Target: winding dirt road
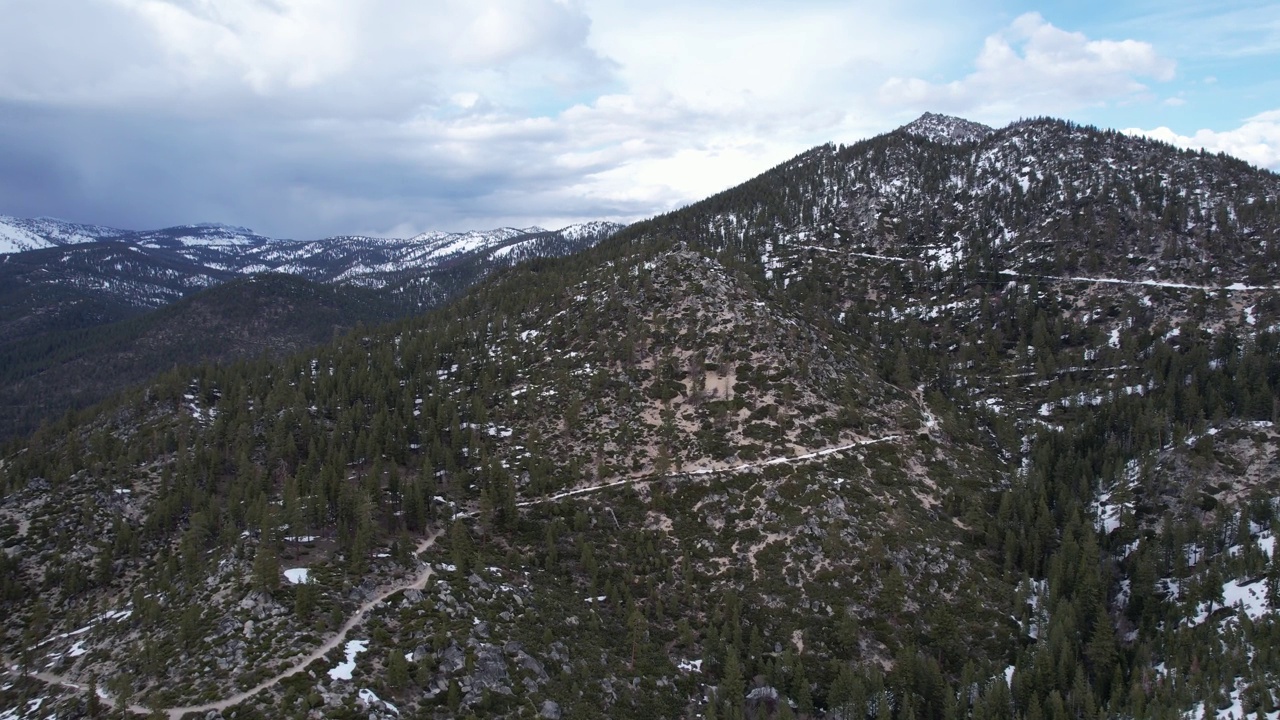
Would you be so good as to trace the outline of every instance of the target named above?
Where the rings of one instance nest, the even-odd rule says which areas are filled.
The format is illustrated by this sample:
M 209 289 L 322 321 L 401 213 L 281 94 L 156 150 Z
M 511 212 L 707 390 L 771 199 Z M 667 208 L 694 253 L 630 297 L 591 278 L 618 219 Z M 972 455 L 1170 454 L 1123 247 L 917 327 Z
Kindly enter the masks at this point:
M 239 704 L 276 685 L 285 679 L 300 672 L 343 642 L 352 629 L 363 623 L 373 608 L 395 593 L 411 589 L 423 589 L 434 570 L 428 562 L 409 582 L 394 583 L 384 588 L 357 608 L 355 612 L 333 636 L 287 669 L 249 689 L 218 701 L 206 704 L 171 708 L 165 711 L 171 720 L 178 720 L 188 713 L 205 713 L 211 710 L 220 711 Z M 437 531 L 421 541 L 414 551 L 415 557 L 431 547 L 442 533 Z
M 615 488 L 671 478 L 704 476 L 722 473 L 730 473 L 776 465 L 801 463 L 856 448 L 901 439 L 899 434 L 872 439 L 864 439 L 849 443 L 791 456 L 786 456 L 719 467 L 700 468 L 660 474 L 654 473 L 632 477 L 621 480 L 576 488 L 545 497 L 516 503 L 517 507 L 526 507 Z M 459 513 L 454 517 L 470 517 L 475 513 Z
M 375 607 L 397 592 L 424 588 L 433 571 L 429 562 L 408 580 L 389 584 L 361 605 L 332 637 L 284 670 L 249 689 L 210 703 L 161 709 L 170 720 L 179 720 L 189 713 L 203 714 L 212 711 L 221 711 L 240 704 L 277 685 L 285 679 L 301 672 L 345 641 L 349 632 L 364 622 Z M 661 474 L 654 473 L 606 483 L 581 487 L 544 497 L 517 503 L 517 507 L 526 507 L 625 486 L 669 478 L 698 477 L 721 473 L 729 473 L 781 464 L 801 463 L 860 447 L 900 439 L 899 434 L 873 439 L 866 439 L 800 454 L 720 467 L 701 468 Z M 47 673 L 37 673 L 32 676 L 48 683 L 86 692 L 88 688 L 64 677 Z M 437 531 L 420 542 L 413 553 L 417 556 L 432 546 L 443 532 Z M 127 711 L 142 715 L 152 715 L 157 709 L 130 704 Z M 475 511 L 454 514 L 454 518 L 474 517 Z M 98 694 L 104 701 L 111 702 L 111 698 L 99 686 Z
M 189 713 L 203 714 L 213 710 L 221 711 L 244 702 L 261 692 L 277 685 L 285 679 L 301 672 L 342 643 L 353 628 L 362 624 L 375 607 L 397 592 L 412 589 L 423 589 L 433 573 L 430 563 L 424 563 L 423 567 L 406 581 L 392 583 L 381 589 L 357 608 L 340 629 L 325 642 L 284 670 L 249 689 L 211 703 L 170 708 L 160 710 L 171 720 L 179 720 Z M 37 673 L 32 676 L 47 683 L 58 685 L 83 692 L 89 689 L 64 677 L 47 673 Z M 414 551 L 415 556 L 430 548 L 442 533 L 437 531 L 421 541 Z M 127 709 L 134 714 L 149 715 L 154 713 L 156 709 L 130 704 Z M 104 701 L 111 702 L 111 698 L 99 688 L 98 694 Z

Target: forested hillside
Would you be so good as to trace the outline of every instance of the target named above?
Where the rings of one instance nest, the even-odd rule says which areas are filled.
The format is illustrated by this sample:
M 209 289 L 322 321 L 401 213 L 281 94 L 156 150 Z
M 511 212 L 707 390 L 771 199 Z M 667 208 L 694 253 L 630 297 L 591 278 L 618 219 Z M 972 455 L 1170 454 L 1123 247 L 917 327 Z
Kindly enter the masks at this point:
M 357 288 L 329 287 L 288 276 L 266 274 L 243 280 L 233 280 L 156 310 L 112 323 L 44 332 L 34 337 L 15 337 L 0 346 L 0 439 L 32 431 L 42 422 L 90 405 L 178 366 L 267 356 L 276 357 L 331 341 L 361 324 L 377 325 L 408 313 L 408 309 L 382 294 Z
M 3 651 L 12 670 L 0 698 L 18 713 L 258 717 L 1150 718 L 1280 716 L 1275 539 L 1280 515 L 1280 177 L 1239 162 L 1053 120 L 1031 120 L 997 130 L 935 116 L 857 145 L 818 147 L 753 180 L 686 209 L 634 225 L 582 253 L 497 270 L 442 309 L 354 333 L 284 359 L 176 368 L 144 388 L 10 443 L 3 451 Z

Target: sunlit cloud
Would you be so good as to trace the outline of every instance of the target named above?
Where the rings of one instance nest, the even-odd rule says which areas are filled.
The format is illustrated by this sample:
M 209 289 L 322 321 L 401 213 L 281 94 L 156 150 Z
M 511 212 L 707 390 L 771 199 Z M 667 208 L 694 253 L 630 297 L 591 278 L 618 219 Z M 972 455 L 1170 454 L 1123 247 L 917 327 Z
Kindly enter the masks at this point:
M 891 77 L 880 89 L 880 100 L 891 106 L 907 106 L 951 112 L 1006 116 L 1023 108 L 1038 108 L 1040 112 L 1066 112 L 1086 106 L 1132 99 L 1150 91 L 1140 78 L 1168 81 L 1174 78 L 1175 62 L 1160 55 L 1150 44 L 1134 40 L 1092 40 L 1081 33 L 1064 31 L 1049 23 L 1036 12 L 1021 15 L 1002 31 L 987 37 L 974 63 L 975 70 L 961 79 L 939 83 L 916 78 Z
M 1225 153 L 1245 160 L 1257 166 L 1280 171 L 1280 109 L 1256 115 L 1245 120 L 1241 126 L 1232 130 L 1220 131 L 1202 129 L 1189 136 L 1179 134 L 1167 127 L 1159 127 L 1149 130 L 1130 128 L 1123 131 L 1128 134 L 1149 137 L 1183 148 Z

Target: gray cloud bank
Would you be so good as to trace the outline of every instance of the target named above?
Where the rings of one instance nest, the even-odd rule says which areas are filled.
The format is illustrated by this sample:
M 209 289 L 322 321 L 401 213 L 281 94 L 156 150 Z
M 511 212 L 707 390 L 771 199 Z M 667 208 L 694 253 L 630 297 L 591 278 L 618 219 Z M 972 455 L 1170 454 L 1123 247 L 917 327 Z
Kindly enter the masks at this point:
M 546 123 L 512 121 L 523 114 L 500 103 L 529 105 L 547 98 L 566 105 L 575 93 L 608 86 L 614 64 L 585 47 L 589 23 L 579 7 L 553 0 L 514 0 L 496 3 L 446 2 L 190 2 L 150 0 L 4 0 L 0 9 L 11 19 L 0 28 L 0 189 L 6 214 L 63 216 L 69 219 L 136 228 L 212 219 L 251 226 L 264 233 L 303 237 L 340 232 L 371 232 L 526 221 L 549 216 L 571 218 L 637 216 L 648 206 L 564 192 L 590 168 L 557 165 L 569 129 Z
M 267 235 L 305 239 L 334 234 L 411 235 L 419 231 L 536 225 L 557 226 L 592 219 L 626 221 L 661 212 L 735 184 L 818 142 L 855 140 L 892 127 L 926 110 L 952 110 L 992 124 L 1022 116 L 1127 103 L 1150 103 L 1177 66 L 1144 41 L 1096 40 L 1057 28 L 1038 15 L 1025 14 L 985 39 L 969 71 L 952 80 L 935 77 L 936 68 L 974 54 L 979 29 L 963 8 L 921 0 L 889 5 L 863 0 L 786 4 L 659 0 L 644 5 L 607 0 L 0 0 L 0 214 L 53 217 L 137 229 L 208 220 L 243 225 Z M 1252 160 L 1255 135 L 1272 151 L 1275 118 L 1259 115 L 1248 136 L 1214 136 Z

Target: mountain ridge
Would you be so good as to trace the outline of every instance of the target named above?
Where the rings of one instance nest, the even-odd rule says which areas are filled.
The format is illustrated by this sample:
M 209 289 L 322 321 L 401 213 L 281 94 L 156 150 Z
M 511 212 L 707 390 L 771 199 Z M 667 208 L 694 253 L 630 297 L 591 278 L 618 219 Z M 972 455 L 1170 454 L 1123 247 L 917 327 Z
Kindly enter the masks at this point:
M 236 245 L 270 243 L 323 243 L 334 240 L 358 238 L 396 243 L 422 243 L 449 238 L 470 237 L 480 239 L 540 234 L 551 232 L 581 235 L 585 230 L 618 228 L 622 225 L 603 221 L 591 221 L 571 224 L 555 231 L 536 226 L 521 229 L 507 226 L 488 230 L 452 231 L 425 231 L 406 238 L 386 236 L 338 235 L 303 241 L 263 236 L 246 227 L 216 222 L 189 223 L 150 230 L 125 230 L 111 227 L 80 223 L 50 217 L 28 218 L 0 215 L 0 237 L 11 238 L 14 242 L 8 246 L 0 245 L 0 254 L 105 240 L 115 240 L 147 246 L 159 244 L 198 245 L 219 244 Z M 25 246 L 16 246 L 20 237 Z
M 66 224 L 46 225 L 18 219 L 0 218 L 9 227 L 30 233 L 23 228 L 43 228 L 44 255 L 25 256 L 17 262 L 29 264 L 41 257 L 52 268 L 68 265 L 67 257 L 83 256 L 87 245 L 104 244 L 113 248 L 137 248 L 141 260 L 156 251 L 173 254 L 196 266 L 186 272 L 195 279 L 189 286 L 206 287 L 215 277 L 240 276 L 266 271 L 293 274 L 323 283 L 349 283 L 374 288 L 401 285 L 412 276 L 425 277 L 450 265 L 467 264 L 475 267 L 470 274 L 488 272 L 487 266 L 508 264 L 527 257 L 574 252 L 616 232 L 623 226 L 605 222 L 581 223 L 558 230 L 501 228 L 490 231 L 424 233 L 408 239 L 337 236 L 311 241 L 276 240 L 257 235 L 246 229 L 216 224 L 186 225 L 152 231 L 119 232 L 103 228 Z M 83 284 L 96 284 L 89 276 L 132 283 L 131 271 L 105 262 L 79 281 Z M 172 299 L 164 294 L 134 295 L 123 290 L 115 300 L 138 306 L 156 307 Z M 451 290 L 446 288 L 435 297 L 426 296 L 422 302 L 436 302 Z M 96 281 L 97 291 L 112 294 L 108 285 Z M 62 270 L 58 282 L 69 282 Z M 101 249 L 92 252 L 112 254 L 113 250 Z M 0 257 L 5 264 L 14 253 Z M 8 247 L 20 248 L 16 240 Z

